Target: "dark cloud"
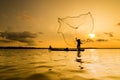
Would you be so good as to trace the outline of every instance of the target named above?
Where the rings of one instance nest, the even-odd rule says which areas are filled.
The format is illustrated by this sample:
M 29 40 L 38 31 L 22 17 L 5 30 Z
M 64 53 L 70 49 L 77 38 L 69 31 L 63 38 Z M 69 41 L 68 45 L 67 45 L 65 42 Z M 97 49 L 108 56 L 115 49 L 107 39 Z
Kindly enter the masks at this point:
M 0 41 L 0 42 L 7 43 L 12 42 L 14 41 L 8 40 L 3 39 L 1 40 Z
M 109 40 L 105 39 L 98 39 L 95 41 L 102 42 L 107 42 Z
M 112 40 L 120 41 L 120 39 L 114 39 Z
M 113 32 L 105 32 L 103 33 L 109 37 L 114 37 Z
M 0 37 L 1 37 L 6 40 L 1 40 L 1 42 L 7 42 L 16 41 L 25 43 L 29 44 L 33 44 L 34 42 L 34 37 L 35 39 L 38 35 L 37 34 L 39 33 L 33 33 L 26 31 L 22 32 L 0 32 Z
M 43 32 L 38 32 L 39 34 L 43 34 Z
M 41 43 L 44 41 L 39 41 Z
M 120 26 L 120 22 L 116 24 L 118 25 L 119 26 Z
M 95 41 L 89 38 L 85 41 L 88 42 L 93 42 Z

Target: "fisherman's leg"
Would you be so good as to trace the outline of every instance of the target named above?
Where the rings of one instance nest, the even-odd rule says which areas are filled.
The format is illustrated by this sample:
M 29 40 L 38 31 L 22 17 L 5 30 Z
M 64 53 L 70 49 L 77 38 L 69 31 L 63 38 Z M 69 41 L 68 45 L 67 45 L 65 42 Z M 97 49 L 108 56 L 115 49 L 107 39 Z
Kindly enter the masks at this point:
M 78 49 L 77 57 L 81 57 L 81 53 L 80 48 L 79 46 Z
M 77 57 L 81 57 L 80 51 L 78 49 Z
M 77 59 L 76 60 L 77 62 L 81 62 L 81 59 L 80 50 L 78 50 L 77 55 Z

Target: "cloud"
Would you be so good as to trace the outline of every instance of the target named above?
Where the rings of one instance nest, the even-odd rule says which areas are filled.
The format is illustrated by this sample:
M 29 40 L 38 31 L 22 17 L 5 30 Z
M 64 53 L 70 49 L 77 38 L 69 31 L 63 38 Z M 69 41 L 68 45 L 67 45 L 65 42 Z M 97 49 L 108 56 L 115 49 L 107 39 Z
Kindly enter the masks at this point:
M 113 32 L 105 32 L 103 33 L 109 37 L 114 37 Z
M 14 41 L 3 39 L 1 40 L 0 41 L 0 42 L 7 43 L 12 42 Z
M 5 42 L 7 42 L 16 41 L 24 43 L 31 44 L 33 45 L 34 44 L 34 40 L 38 35 L 37 34 L 39 33 L 33 33 L 26 31 L 22 32 L 0 32 L 0 37 L 4 39 L 0 41 Z M 41 33 L 42 33 L 42 32 L 41 31 Z
M 120 22 L 116 24 L 118 25 L 119 26 L 120 26 Z
M 112 40 L 120 41 L 120 39 L 114 39 Z
M 24 14 L 18 17 L 22 20 L 26 20 L 27 21 L 32 20 L 32 17 L 31 16 L 27 14 Z
M 95 41 L 102 42 L 107 42 L 109 40 L 105 39 L 98 39 Z
M 85 41 L 88 42 L 93 42 L 95 41 L 89 38 Z
M 27 12 L 23 12 L 19 13 L 19 15 L 17 17 L 17 19 L 24 22 L 24 21 L 28 23 L 35 23 L 35 18 Z
M 38 32 L 39 34 L 43 34 L 43 32 Z
M 41 43 L 42 42 L 44 41 L 37 41 Z

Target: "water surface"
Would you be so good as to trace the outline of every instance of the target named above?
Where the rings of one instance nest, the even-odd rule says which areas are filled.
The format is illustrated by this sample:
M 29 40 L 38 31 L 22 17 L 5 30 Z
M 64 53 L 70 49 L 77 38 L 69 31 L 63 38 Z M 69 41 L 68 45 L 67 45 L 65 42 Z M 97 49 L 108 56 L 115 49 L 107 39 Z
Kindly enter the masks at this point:
M 81 58 L 83 62 L 84 63 L 80 63 L 75 61 L 77 53 L 78 52 L 73 51 L 71 52 L 57 51 L 53 51 L 38 49 L 0 49 L 0 80 L 120 80 L 120 50 L 118 49 L 86 49 L 83 53 L 82 51 Z M 85 67 L 83 69 L 79 68 L 81 67 Z

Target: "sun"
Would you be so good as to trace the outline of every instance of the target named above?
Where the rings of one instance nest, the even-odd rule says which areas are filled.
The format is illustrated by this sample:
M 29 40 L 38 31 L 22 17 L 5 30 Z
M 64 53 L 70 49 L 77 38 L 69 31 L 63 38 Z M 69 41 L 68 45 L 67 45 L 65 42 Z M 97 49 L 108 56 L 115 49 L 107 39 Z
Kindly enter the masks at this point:
M 90 33 L 89 36 L 90 38 L 94 38 L 95 36 L 95 34 L 94 33 Z

